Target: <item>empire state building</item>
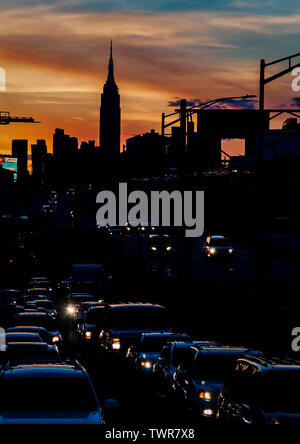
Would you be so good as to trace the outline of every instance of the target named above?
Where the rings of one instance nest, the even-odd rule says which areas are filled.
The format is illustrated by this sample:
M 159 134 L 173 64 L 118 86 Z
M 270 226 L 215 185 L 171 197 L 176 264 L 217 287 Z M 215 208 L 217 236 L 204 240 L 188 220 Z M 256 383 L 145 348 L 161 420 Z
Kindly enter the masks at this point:
M 121 114 L 119 90 L 114 78 L 114 65 L 112 49 L 112 43 L 111 41 L 108 75 L 106 83 L 105 83 L 101 97 L 100 120 L 100 146 L 104 154 L 114 162 L 117 164 L 120 153 L 121 129 Z

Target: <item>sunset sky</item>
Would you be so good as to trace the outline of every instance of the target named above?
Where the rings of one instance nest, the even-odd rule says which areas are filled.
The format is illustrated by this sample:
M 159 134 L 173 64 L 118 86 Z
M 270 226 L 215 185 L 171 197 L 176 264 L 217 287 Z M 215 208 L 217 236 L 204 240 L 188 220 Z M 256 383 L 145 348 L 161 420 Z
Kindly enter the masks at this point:
M 107 75 L 110 37 L 114 43 L 115 75 L 120 91 L 122 108 L 122 142 L 132 135 L 147 131 L 153 128 L 159 130 L 161 113 L 174 111 L 168 104 L 181 98 L 205 100 L 225 96 L 249 94 L 258 94 L 259 58 L 270 60 L 286 56 L 300 51 L 300 9 L 298 0 L 258 0 L 240 1 L 218 0 L 36 0 L 10 0 L 8 5 L 0 4 L 0 64 L 7 72 L 7 91 L 0 93 L 0 109 L 19 116 L 32 116 L 43 123 L 37 125 L 15 124 L 0 127 L 0 152 L 10 154 L 12 138 L 28 138 L 31 145 L 36 139 L 46 139 L 51 152 L 54 128 L 64 128 L 67 133 L 82 140 L 98 140 L 100 94 Z M 299 96 L 291 88 L 292 75 L 287 75 L 266 88 L 266 107 L 296 106 Z M 234 154 L 238 148 L 238 144 L 231 143 L 229 149 Z

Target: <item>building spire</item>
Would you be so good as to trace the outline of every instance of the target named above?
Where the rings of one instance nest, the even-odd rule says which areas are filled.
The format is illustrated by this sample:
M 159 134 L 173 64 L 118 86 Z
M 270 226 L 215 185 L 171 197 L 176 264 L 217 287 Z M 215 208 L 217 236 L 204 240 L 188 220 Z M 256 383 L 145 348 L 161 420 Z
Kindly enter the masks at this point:
M 110 84 L 115 84 L 114 73 L 114 68 L 113 55 L 113 51 L 112 40 L 111 38 L 110 49 L 110 54 L 109 65 L 108 74 L 107 83 Z

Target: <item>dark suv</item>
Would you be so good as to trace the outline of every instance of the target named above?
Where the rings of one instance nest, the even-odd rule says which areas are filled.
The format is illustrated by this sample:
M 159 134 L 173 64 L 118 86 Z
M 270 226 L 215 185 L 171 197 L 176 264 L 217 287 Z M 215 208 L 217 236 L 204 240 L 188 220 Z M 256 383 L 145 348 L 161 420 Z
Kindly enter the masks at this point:
M 83 345 L 99 343 L 99 332 L 103 329 L 105 317 L 107 306 L 107 304 L 100 304 L 100 303 L 95 306 L 92 306 L 81 315 L 77 321 L 77 325 L 76 329 L 79 339 L 81 345 Z
M 104 327 L 99 336 L 100 343 L 106 350 L 126 353 L 131 346 L 137 346 L 141 333 L 160 332 L 171 332 L 170 323 L 166 308 L 160 305 L 146 304 L 122 304 L 110 305 L 106 312 L 106 317 Z
M 223 422 L 243 424 L 278 424 L 300 422 L 300 407 L 299 403 L 300 393 L 300 361 L 294 363 L 290 360 L 254 358 L 250 358 L 239 359 L 231 376 L 225 383 L 219 398 L 218 418 Z
M 215 419 L 217 411 L 218 399 L 221 390 L 222 390 L 225 379 L 231 374 L 237 360 L 247 355 L 257 356 L 261 356 L 261 352 L 240 347 L 210 345 L 212 346 L 199 346 L 191 347 L 189 358 L 184 360 L 180 365 L 174 375 L 174 391 L 178 399 L 183 403 L 183 407 L 188 409 L 195 418 L 199 418 Z

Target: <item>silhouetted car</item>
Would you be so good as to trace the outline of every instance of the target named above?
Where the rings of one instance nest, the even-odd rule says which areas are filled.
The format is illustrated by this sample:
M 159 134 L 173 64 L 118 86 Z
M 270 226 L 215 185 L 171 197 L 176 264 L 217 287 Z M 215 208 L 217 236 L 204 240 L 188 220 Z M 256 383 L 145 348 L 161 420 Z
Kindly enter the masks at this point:
M 204 253 L 207 259 L 222 258 L 233 259 L 234 251 L 232 246 L 228 238 L 224 236 L 207 236 L 204 246 Z
M 96 298 L 92 295 L 87 293 L 72 293 L 70 297 L 67 300 L 66 309 L 66 313 L 69 317 L 74 318 L 75 318 L 78 312 L 80 305 L 84 302 L 96 302 Z
M 54 307 L 53 302 L 50 300 L 45 299 L 41 300 L 38 300 L 32 301 L 33 306 L 35 306 L 38 310 L 41 309 L 43 310 L 55 318 L 57 317 L 57 311 Z
M 20 326 L 18 327 L 14 327 L 8 328 L 6 329 L 6 333 L 34 333 L 38 335 L 39 335 L 42 340 L 42 342 L 52 345 L 53 344 L 51 335 L 50 335 L 46 329 L 42 327 L 28 326 Z
M 153 366 L 159 357 L 162 350 L 165 345 L 170 342 L 177 341 L 192 344 L 192 340 L 189 336 L 185 334 L 165 333 L 143 333 L 141 336 L 139 341 L 136 346 L 130 347 L 127 353 L 127 357 L 131 363 L 133 363 L 138 371 L 140 371 L 146 374 L 152 374 L 153 370 Z
M 149 237 L 149 242 L 148 246 L 149 252 L 150 253 L 152 257 L 163 257 L 170 256 L 173 250 L 171 240 L 169 236 L 167 235 L 152 235 L 150 236 Z
M 188 360 L 192 353 L 190 350 L 191 346 L 196 345 L 215 345 L 215 342 L 206 342 L 208 341 L 198 342 L 200 341 L 190 343 L 185 341 L 183 342 L 174 341 L 165 345 L 162 350 L 159 357 L 154 364 L 153 369 L 153 374 L 156 380 L 158 390 L 161 395 L 166 396 L 170 395 L 173 391 L 174 375 L 178 367 L 183 361 Z
M 13 316 L 12 322 L 14 327 L 25 326 L 31 326 L 42 327 L 46 329 L 51 337 L 53 344 L 60 345 L 62 341 L 62 336 L 58 330 L 56 320 L 52 316 L 47 313 L 35 312 L 22 312 Z
M 37 301 L 37 299 L 45 299 L 51 296 L 51 291 L 47 288 L 42 287 L 38 288 L 32 288 L 27 290 L 27 294 L 26 297 L 33 296 L 35 296 Z
M 81 344 L 99 344 L 99 335 L 104 326 L 105 316 L 106 312 L 107 304 L 102 304 L 98 303 L 95 307 L 91 306 L 88 310 L 84 312 L 81 318 L 77 320 L 77 333 L 79 337 Z
M 191 347 L 191 353 L 188 359 L 181 363 L 174 375 L 174 382 L 173 386 L 175 395 L 183 402 L 183 407 L 186 407 L 198 420 L 206 418 L 209 419 L 215 419 L 217 411 L 218 401 L 218 397 L 223 387 L 224 381 L 231 373 L 237 360 L 246 355 L 261 356 L 260 352 L 241 347 L 221 346 L 199 346 Z
M 43 341 L 39 335 L 35 333 L 23 332 L 6 332 L 5 336 L 6 344 L 13 343 L 34 343 L 43 342 Z
M 49 205 L 44 205 L 42 209 L 43 214 L 46 215 L 52 215 L 54 212 L 53 208 Z
M 164 332 L 171 333 L 170 322 L 168 317 L 166 308 L 158 305 L 148 304 L 118 304 L 110 306 L 107 310 L 104 329 L 100 332 L 100 343 L 106 350 L 126 353 L 130 347 L 138 344 L 140 333 L 153 332 Z
M 67 196 L 70 197 L 75 197 L 76 195 L 76 190 L 73 188 L 69 188 L 67 191 Z
M 0 356 L 0 362 L 16 361 L 20 362 L 27 361 L 25 362 L 34 361 L 43 361 L 48 362 L 53 360 L 57 361 L 60 357 L 57 347 L 54 345 L 49 345 L 45 343 L 41 342 L 17 342 L 13 343 L 8 343 L 5 347 L 5 349 L 1 351 Z
M 49 281 L 45 279 L 37 279 L 33 280 L 30 280 L 28 284 L 28 288 L 43 288 L 47 289 L 51 288 L 51 285 Z
M 64 362 L 54 362 L 49 364 L 38 363 L 34 365 L 22 364 L 9 364 L 2 370 L 0 378 L 1 397 L 0 404 L 0 424 L 103 424 L 104 422 L 96 394 L 92 384 L 86 372 L 78 363 Z
M 236 364 L 232 374 L 226 381 L 219 397 L 219 405 L 217 417 L 223 422 L 242 424 L 285 424 L 300 423 L 300 407 L 299 403 L 300 391 L 300 362 L 294 363 L 291 360 L 254 358 L 250 358 L 239 359 Z

